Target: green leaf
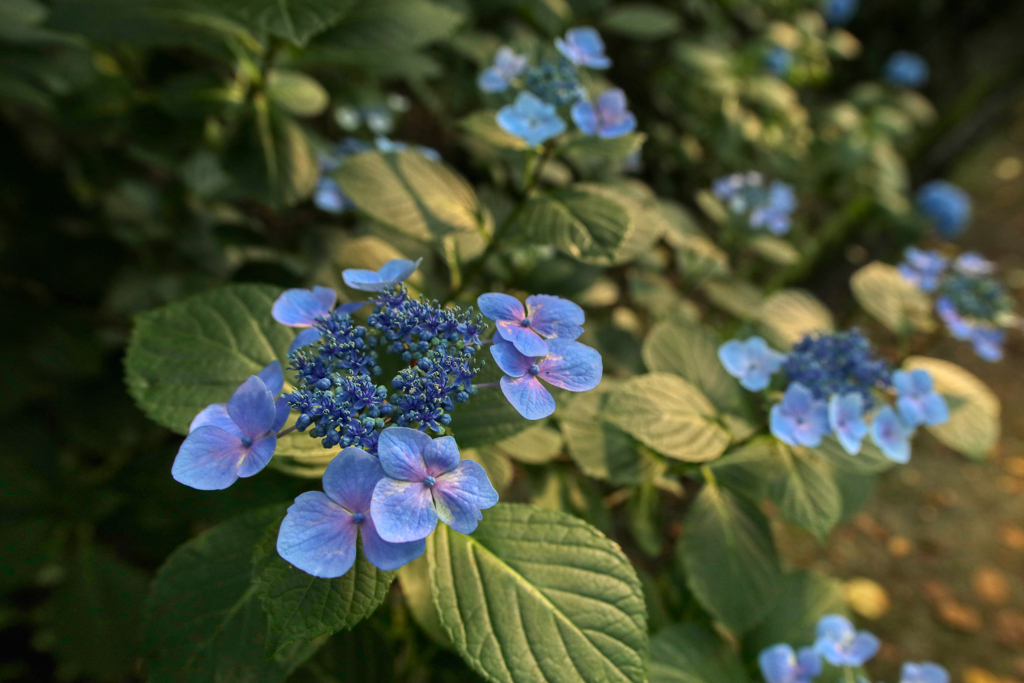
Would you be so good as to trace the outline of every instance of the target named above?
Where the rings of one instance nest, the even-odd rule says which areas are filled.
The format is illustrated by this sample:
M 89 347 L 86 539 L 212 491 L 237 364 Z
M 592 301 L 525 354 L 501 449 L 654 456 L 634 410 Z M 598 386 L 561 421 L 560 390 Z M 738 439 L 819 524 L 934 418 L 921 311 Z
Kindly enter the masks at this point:
M 676 547 L 677 556 L 685 571 L 688 586 L 702 606 L 734 632 L 743 633 L 757 623 L 775 604 L 780 574 L 779 563 L 768 521 L 754 504 L 708 482 L 701 490 L 688 513 L 683 535 Z
M 388 154 L 372 151 L 349 157 L 332 175 L 343 191 L 359 209 L 375 220 L 409 237 L 428 242 L 453 232 L 479 230 L 489 225 L 489 214 L 478 199 L 472 187 L 461 177 L 442 163 L 431 161 L 415 150 Z
M 749 683 L 742 662 L 733 648 L 707 627 L 697 623 L 686 623 L 669 627 L 658 632 L 651 640 L 651 683 Z
M 285 680 L 292 671 L 315 651 L 320 643 L 310 643 L 286 649 L 271 660 L 265 659 L 266 620 L 251 579 L 253 550 L 271 524 L 280 520 L 287 506 L 283 504 L 265 507 L 232 519 L 203 533 L 175 550 L 156 574 L 146 604 L 143 633 L 151 683 L 216 683 L 220 681 L 248 681 L 254 683 L 277 683 Z
M 678 376 L 666 373 L 651 373 L 626 380 L 611 392 L 601 412 L 602 418 L 633 436 L 649 447 L 668 457 L 688 462 L 705 462 L 719 457 L 731 442 L 728 432 L 713 420 L 716 415 L 715 408 L 699 390 Z
M 287 368 L 286 352 L 294 336 L 293 330 L 274 321 L 271 315 L 271 306 L 282 290 L 269 285 L 235 284 L 220 287 L 138 315 L 129 342 L 125 361 L 127 388 L 142 410 L 154 421 L 181 434 L 186 434 L 191 420 L 209 404 L 227 401 L 240 384 L 276 358 Z
M 481 390 L 465 403 L 456 405 L 449 428 L 457 440 L 460 448 L 476 448 L 504 440 L 525 430 L 535 424 L 522 417 L 508 401 L 500 389 L 496 387 Z M 487 363 L 474 380 L 479 383 L 498 381 L 503 374 L 495 363 Z
M 494 447 L 513 459 L 528 464 L 543 464 L 550 461 L 562 452 L 564 444 L 561 434 L 555 429 L 544 423 L 534 425 L 515 435 L 494 444 Z
M 873 262 L 861 268 L 852 275 L 850 281 L 850 288 L 858 302 L 867 312 L 895 334 L 902 336 L 908 335 L 915 331 L 930 333 L 937 327 L 932 312 L 931 298 L 914 285 L 903 278 L 895 267 L 881 262 Z
M 318 81 L 304 73 L 297 71 L 285 69 L 274 69 L 267 75 L 267 92 L 270 99 L 283 109 L 294 115 L 302 117 L 312 117 L 317 116 L 325 111 L 329 103 L 330 98 L 328 93 Z
M 783 350 L 787 350 L 806 335 L 821 332 L 828 333 L 834 331 L 834 322 L 829 309 L 811 293 L 797 289 L 786 289 L 773 293 L 761 304 L 758 317 L 770 341 Z
M 217 12 L 228 16 L 243 24 L 256 34 L 261 36 L 270 35 L 286 40 L 298 46 L 304 46 L 313 36 L 326 30 L 335 24 L 356 4 L 354 0 L 222 0 L 214 6 Z M 210 5 L 199 5 L 201 9 L 210 10 Z
M 758 652 L 765 648 L 778 643 L 787 643 L 796 648 L 808 646 L 814 643 L 818 619 L 827 614 L 848 614 L 841 586 L 836 580 L 808 570 L 799 570 L 787 574 L 780 579 L 777 599 L 762 621 L 744 639 L 745 651 Z
M 592 186 L 577 186 L 536 195 L 524 204 L 516 221 L 517 230 L 520 236 L 531 243 L 551 244 L 577 260 L 594 265 L 610 265 L 615 263 L 619 249 L 626 240 L 632 225 L 629 214 L 621 204 Z
M 864 475 L 877 474 L 893 468 L 896 464 L 885 456 L 868 438 L 863 441 L 860 452 L 854 456 L 849 455 L 834 437 L 830 435 L 824 439 L 821 445 L 813 450 L 826 460 L 836 469 L 841 471 Z
M 750 248 L 767 260 L 778 265 L 791 265 L 797 263 L 800 259 L 800 252 L 788 241 L 769 235 L 761 235 L 753 238 L 749 241 Z
M 331 637 L 310 660 L 305 663 L 288 679 L 288 683 L 393 683 L 398 680 L 394 672 L 404 661 L 384 625 L 363 622 L 351 631 Z
M 977 460 L 985 459 L 998 442 L 1001 430 L 1001 405 L 999 399 L 980 379 L 960 366 L 943 360 L 918 356 L 912 356 L 904 362 L 904 370 L 924 369 L 932 376 L 936 391 L 945 397 L 950 409 L 950 419 L 946 423 L 925 428 L 944 445 L 962 454 Z
M 791 448 L 779 442 L 776 451 L 782 474 L 776 477 L 769 488 L 769 495 L 778 507 L 781 515 L 791 522 L 811 532 L 820 542 L 824 542 L 830 532 L 840 520 L 842 511 L 842 497 L 828 462 L 813 450 L 801 448 Z
M 478 110 L 460 120 L 458 126 L 476 139 L 492 147 L 517 151 L 528 150 L 529 146 L 524 139 L 507 132 L 498 125 L 495 118 L 496 110 Z
M 396 573 L 377 569 L 365 558 L 360 537 L 357 546 L 356 562 L 346 574 L 334 579 L 317 578 L 291 565 L 277 554 L 276 545 L 279 524 L 272 524 L 266 531 L 253 556 L 253 583 L 267 619 L 267 654 L 272 657 L 288 644 L 310 640 L 344 630 L 349 630 L 372 613 L 384 600 Z
M 641 149 L 647 138 L 646 133 L 634 132 L 614 138 L 607 139 L 592 135 L 572 134 L 567 142 L 555 152 L 567 161 L 583 175 L 590 177 L 601 177 L 604 170 L 619 170 L 627 157 Z
M 597 389 L 572 397 L 559 413 L 559 425 L 571 457 L 582 472 L 588 476 L 618 484 L 637 484 L 643 480 L 642 464 L 635 441 L 629 434 L 598 417 L 604 397 L 603 385 Z
M 630 2 L 616 5 L 606 12 L 601 21 L 602 27 L 609 32 L 619 34 L 638 41 L 656 41 L 678 33 L 682 25 L 680 16 L 674 12 L 659 6 L 643 2 Z
M 489 681 L 507 683 L 533 681 L 645 681 L 648 643 L 644 597 L 638 577 L 619 547 L 591 526 L 568 514 L 525 505 L 500 503 L 488 511 L 473 536 L 464 536 L 442 525 L 427 541 L 432 593 L 442 625 L 465 661 Z
M 685 326 L 676 322 L 664 322 L 656 324 L 644 340 L 642 353 L 645 364 L 651 372 L 664 372 L 676 374 L 693 384 L 721 411 L 742 412 L 745 402 L 741 388 L 737 381 L 726 372 L 719 359 L 717 353 L 720 343 L 714 334 L 702 326 Z
M 708 298 L 713 304 L 739 318 L 749 320 L 757 320 L 760 316 L 764 298 L 760 290 L 752 284 L 741 280 L 712 279 L 703 281 L 702 286 Z

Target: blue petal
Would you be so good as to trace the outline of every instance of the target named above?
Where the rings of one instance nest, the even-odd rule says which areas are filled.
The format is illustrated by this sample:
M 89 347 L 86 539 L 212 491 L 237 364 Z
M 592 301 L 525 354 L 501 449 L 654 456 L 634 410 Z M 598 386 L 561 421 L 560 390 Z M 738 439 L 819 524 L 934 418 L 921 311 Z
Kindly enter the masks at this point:
M 798 445 L 795 434 L 795 423 L 783 410 L 781 404 L 775 404 L 770 411 L 770 431 L 776 438 L 785 443 L 792 446 Z
M 431 438 L 421 431 L 404 427 L 393 426 L 385 429 L 381 432 L 378 443 L 378 457 L 386 475 L 391 478 L 407 481 L 422 482 L 428 475 L 423 458 L 424 451 L 431 444 Z
M 915 663 L 908 662 L 903 665 L 901 673 L 900 683 L 949 683 L 950 678 L 948 671 L 943 667 L 937 664 L 930 662 Z
M 610 118 L 619 116 L 626 112 L 627 108 L 627 101 L 626 96 L 623 90 L 618 88 L 613 88 L 602 93 L 598 99 L 598 108 L 604 118 Z
M 244 458 L 238 468 L 237 473 L 239 477 L 250 477 L 264 469 L 271 459 L 276 449 L 277 437 L 273 432 L 268 432 L 263 435 L 255 438 L 248 448 Z
M 792 382 L 788 387 L 783 397 L 782 406 L 789 412 L 796 414 L 807 414 L 811 412 L 814 402 L 814 395 L 809 389 L 799 382 Z
M 796 657 L 792 647 L 786 644 L 779 644 L 765 649 L 759 654 L 758 661 L 759 666 L 766 683 L 793 683 L 797 664 Z
M 312 344 L 320 338 L 322 334 L 320 330 L 311 327 L 302 331 L 295 337 L 288 349 L 288 355 L 301 348 Z
M 582 308 L 573 302 L 556 296 L 546 295 L 541 294 L 528 297 L 526 302 L 528 314 L 531 322 L 530 327 L 545 337 L 572 340 L 577 339 L 583 332 L 582 326 L 585 321 L 585 314 Z
M 282 368 L 278 360 L 274 360 L 261 370 L 256 376 L 263 381 L 267 388 L 271 393 L 275 397 L 282 392 L 284 380 Z
M 377 568 L 386 571 L 395 570 L 421 556 L 425 552 L 426 540 L 422 539 L 404 543 L 390 543 L 382 539 L 377 531 L 371 514 L 360 526 L 363 544 L 363 550 L 367 560 Z
M 190 433 L 199 427 L 208 425 L 218 427 L 236 435 L 239 439 L 244 436 L 237 426 L 227 413 L 227 403 L 219 403 L 209 405 L 197 414 L 191 423 L 189 429 Z
M 415 261 L 404 259 L 393 259 L 382 266 L 379 271 L 382 284 L 386 287 L 392 287 L 404 281 L 413 274 L 420 265 L 424 259 L 420 258 Z
M 910 433 L 890 406 L 884 406 L 875 417 L 871 427 L 872 439 L 886 457 L 897 463 L 904 464 L 909 461 L 911 452 L 909 439 Z
M 602 126 L 598 132 L 598 136 L 603 139 L 612 139 L 617 138 L 632 132 L 636 129 L 638 123 L 634 114 L 630 112 L 626 112 L 619 121 L 609 125 Z
M 385 477 L 378 482 L 373 493 L 371 504 L 371 513 L 377 531 L 383 540 L 393 543 L 404 543 L 426 538 L 435 529 L 438 519 L 430 489 L 420 481 L 401 481 Z
M 599 122 L 596 109 L 590 102 L 581 99 L 574 104 L 570 111 L 570 115 L 573 121 L 579 130 L 586 135 L 594 135 L 597 131 Z
M 260 378 L 251 375 L 234 393 L 228 402 L 227 411 L 231 418 L 238 426 L 244 435 L 250 438 L 254 438 L 271 429 L 275 421 L 276 413 L 274 397 Z
M 365 306 L 367 302 L 363 301 L 364 302 L 351 302 L 342 304 L 337 307 L 336 312 L 342 315 L 349 315 L 359 310 Z
M 352 513 L 360 512 L 365 513 L 370 509 L 371 500 L 375 485 L 386 475 L 378 459 L 369 453 L 357 447 L 346 447 L 327 465 L 322 482 L 325 494 L 336 503 Z
M 272 306 L 272 316 L 278 322 L 285 325 L 295 327 L 308 327 L 312 325 L 316 318 L 328 315 L 335 304 L 337 294 L 333 289 L 316 286 L 313 290 L 303 289 L 290 289 L 281 294 Z
M 750 364 L 748 357 L 747 347 L 744 343 L 734 339 L 722 344 L 718 349 L 718 356 L 723 366 L 730 375 L 739 379 L 744 378 L 749 370 Z
M 843 449 L 852 456 L 860 452 L 862 440 L 867 435 L 867 426 L 863 419 L 864 405 L 863 397 L 858 393 L 850 393 L 843 395 L 835 394 L 830 397 L 828 408 L 829 414 L 829 423 Z
M 438 477 L 445 473 L 450 472 L 458 466 L 461 456 L 455 439 L 450 436 L 444 436 L 432 439 L 423 452 L 423 458 L 427 471 L 431 476 Z
M 850 620 L 841 615 L 835 614 L 831 614 L 821 617 L 816 627 L 816 638 L 823 641 L 840 642 L 848 641 L 852 639 L 857 632 Z
M 181 484 L 200 490 L 219 490 L 226 489 L 238 479 L 238 468 L 247 453 L 238 436 L 218 427 L 208 425 L 199 427 L 190 433 L 183 442 L 172 466 L 172 477 Z
M 499 293 L 486 293 L 478 297 L 477 304 L 480 311 L 485 317 L 493 321 L 507 320 L 517 322 L 521 322 L 526 316 L 526 312 L 522 303 L 510 295 Z
M 880 642 L 878 638 L 872 634 L 865 631 L 860 631 L 846 649 L 847 660 L 851 666 L 861 666 L 876 655 L 880 646 Z
M 549 345 L 532 329 L 521 324 L 506 320 L 499 320 L 496 326 L 501 334 L 502 338 L 514 345 L 517 350 L 527 356 L 534 357 L 546 355 L 549 350 Z
M 481 91 L 491 93 L 502 92 L 508 89 L 509 84 L 496 67 L 490 67 L 481 73 L 478 78 L 477 83 Z
M 554 413 L 556 407 L 554 399 L 548 390 L 533 376 L 528 373 L 518 378 L 506 377 L 501 378 L 500 385 L 502 392 L 517 411 L 525 418 L 531 420 L 538 420 L 549 416 Z
M 492 344 L 490 352 L 499 368 L 507 375 L 514 377 L 520 377 L 526 374 L 534 363 L 536 357 L 526 356 L 521 353 L 510 343 L 506 341 L 501 341 Z
M 924 424 L 931 426 L 943 424 L 949 421 L 950 415 L 948 404 L 944 398 L 940 395 L 933 393 L 924 398 Z
M 301 494 L 289 508 L 279 530 L 277 542 L 277 550 L 281 557 L 294 566 L 314 576 L 322 578 L 336 578 L 345 574 L 353 566 L 356 555 L 356 541 L 358 526 L 352 519 L 352 515 L 333 502 L 322 492 L 312 491 Z
M 806 647 L 799 650 L 797 654 L 797 660 L 800 673 L 804 678 L 813 678 L 819 675 L 823 668 L 820 656 L 813 647 Z
M 481 510 L 493 507 L 498 501 L 498 495 L 490 482 L 484 469 L 476 462 L 464 459 L 455 470 L 438 477 L 433 492 L 438 518 L 453 529 L 464 534 L 470 534 L 476 529 L 478 522 L 482 517 Z
M 574 341 L 559 339 L 549 339 L 548 344 L 550 350 L 548 355 L 539 362 L 539 376 L 552 385 L 574 392 L 588 391 L 599 385 L 603 372 L 602 359 L 600 353 L 594 349 Z
M 280 396 L 275 402 L 275 410 L 276 414 L 274 423 L 271 428 L 273 432 L 279 431 L 287 421 L 290 414 L 290 409 L 287 396 Z

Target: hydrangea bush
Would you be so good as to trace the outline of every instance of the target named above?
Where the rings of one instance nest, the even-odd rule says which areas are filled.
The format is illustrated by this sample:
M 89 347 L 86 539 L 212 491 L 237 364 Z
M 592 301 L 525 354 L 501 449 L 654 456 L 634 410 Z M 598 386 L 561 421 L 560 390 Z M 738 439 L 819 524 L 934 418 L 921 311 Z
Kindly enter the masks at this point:
M 183 221 L 175 258 L 200 261 L 209 271 L 178 289 L 123 273 L 114 301 L 139 293 L 123 362 L 129 394 L 174 452 L 155 451 L 133 483 L 141 520 L 183 517 L 178 549 L 160 547 L 155 579 L 138 591 L 139 639 L 127 655 L 154 681 L 427 680 L 790 683 L 862 681 L 881 641 L 852 623 L 837 579 L 794 567 L 772 531 L 781 525 L 820 541 L 867 502 L 874 478 L 915 458 L 922 430 L 967 457 L 983 458 L 999 438 L 999 403 L 981 381 L 964 368 L 928 355 L 943 336 L 968 342 L 983 360 L 997 363 L 1022 322 L 993 262 L 952 242 L 970 228 L 971 206 L 966 192 L 939 178 L 912 189 L 904 152 L 935 113 L 922 93 L 930 72 L 924 58 L 901 49 L 848 92 L 834 73 L 858 58 L 857 2 L 628 4 L 536 3 L 518 13 L 489 3 L 422 0 L 259 6 L 118 9 L 126 24 L 92 25 L 80 12 L 112 3 L 81 0 L 25 20 L 35 38 L 17 49 L 63 51 L 100 81 L 43 95 L 123 117 L 110 140 L 137 119 L 180 137 L 133 140 L 125 157 L 151 174 L 92 195 L 76 163 L 64 170 L 85 201 L 108 212 L 133 249 Z M 856 240 L 872 248 L 841 288 L 860 306 L 827 307 L 814 274 Z M 949 683 L 939 663 L 905 663 L 899 683 Z M 148 485 L 181 503 L 163 510 L 138 490 Z M 122 97 L 132 78 L 146 82 L 146 97 Z M 885 228 L 885 239 L 867 240 L 864 225 Z M 104 668 L 78 652 L 75 666 Z M 118 49 L 139 30 L 138 49 Z

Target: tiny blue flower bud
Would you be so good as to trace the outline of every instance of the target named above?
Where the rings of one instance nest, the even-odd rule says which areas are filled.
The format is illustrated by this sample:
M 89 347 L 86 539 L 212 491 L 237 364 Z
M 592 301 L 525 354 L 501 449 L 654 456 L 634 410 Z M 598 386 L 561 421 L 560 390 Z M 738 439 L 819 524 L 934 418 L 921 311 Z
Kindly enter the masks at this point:
M 436 482 L 435 476 L 428 476 L 423 481 L 424 485 L 429 488 L 434 486 Z
M 538 375 L 540 371 L 540 369 L 538 365 L 534 364 L 530 366 L 529 370 L 529 374 L 534 375 Z
M 312 422 L 312 418 L 307 414 L 301 414 L 297 419 L 295 425 L 297 429 L 301 431 L 307 428 Z
M 330 379 L 325 377 L 316 382 L 316 388 L 325 391 L 331 388 L 332 383 Z
M 446 426 L 451 423 L 451 415 L 447 414 L 444 414 L 436 420 L 441 424 Z
M 362 524 L 365 520 L 365 514 L 361 512 L 357 512 L 352 515 L 352 521 L 357 524 Z

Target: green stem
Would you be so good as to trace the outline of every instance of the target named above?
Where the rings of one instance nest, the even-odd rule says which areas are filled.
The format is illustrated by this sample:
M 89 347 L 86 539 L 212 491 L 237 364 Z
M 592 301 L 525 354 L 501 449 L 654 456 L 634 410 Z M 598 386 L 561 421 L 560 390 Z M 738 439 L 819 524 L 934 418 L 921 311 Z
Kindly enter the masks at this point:
M 852 667 L 844 667 L 844 678 L 847 683 L 856 683 L 856 679 Z

